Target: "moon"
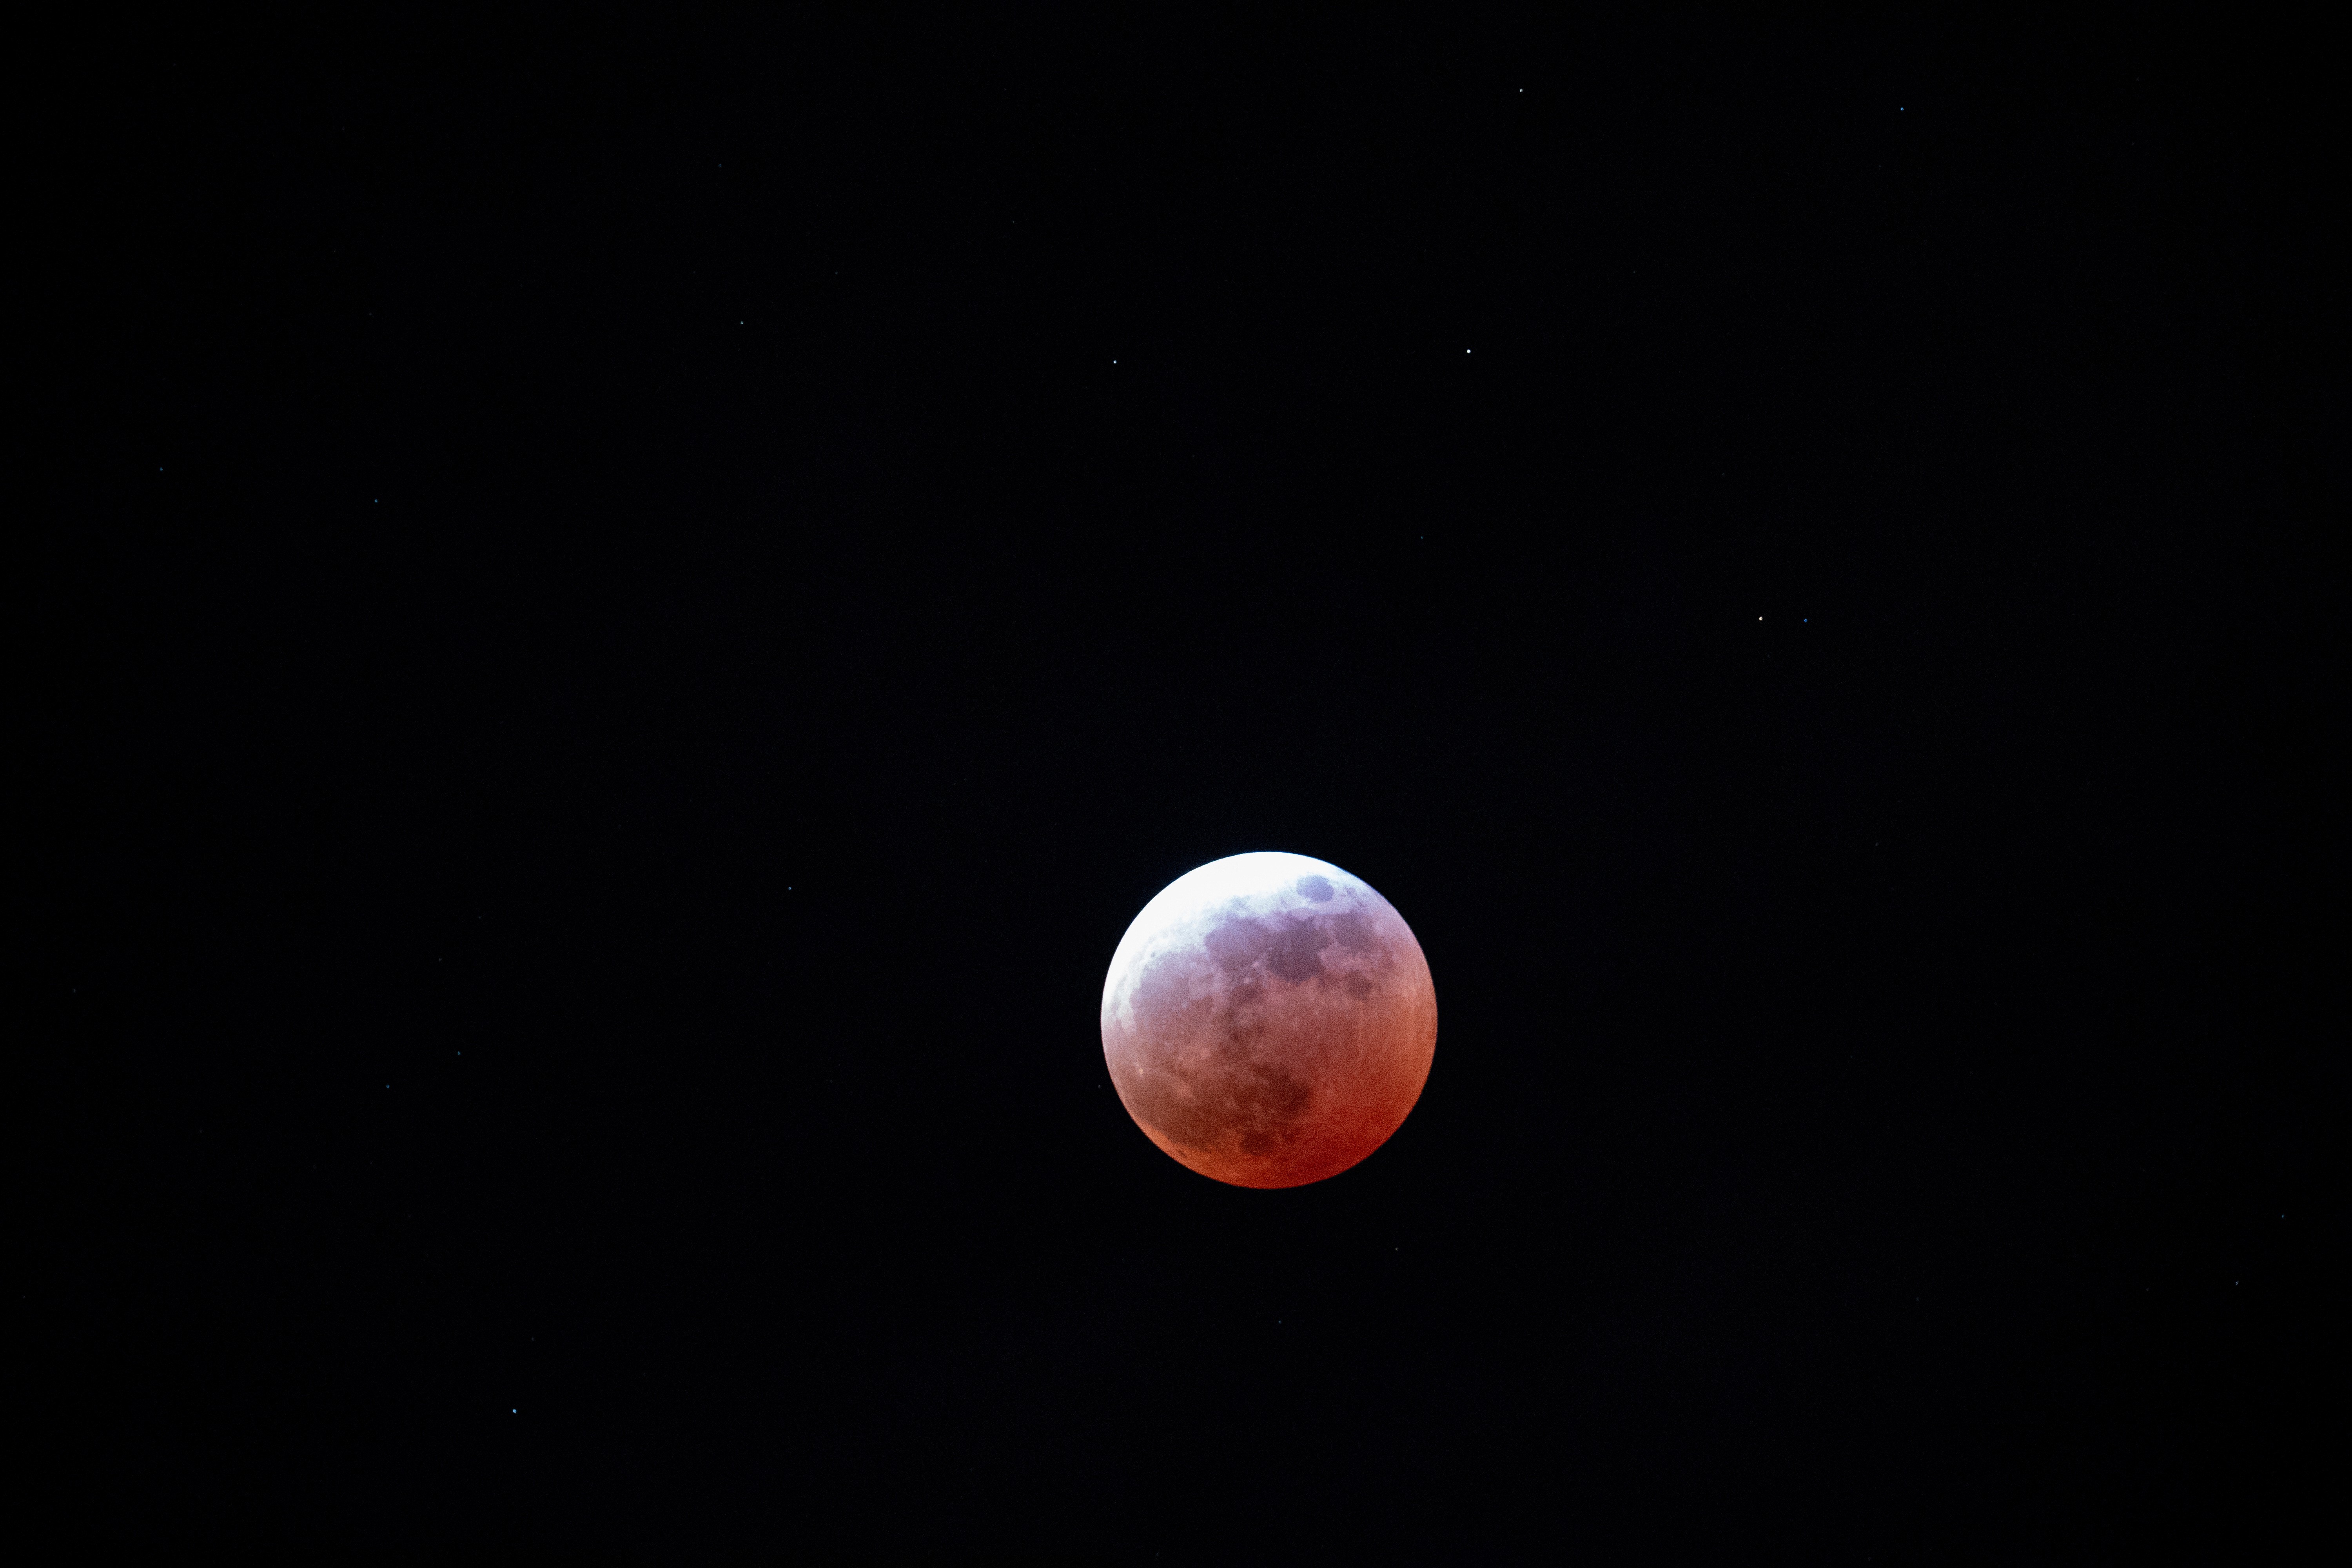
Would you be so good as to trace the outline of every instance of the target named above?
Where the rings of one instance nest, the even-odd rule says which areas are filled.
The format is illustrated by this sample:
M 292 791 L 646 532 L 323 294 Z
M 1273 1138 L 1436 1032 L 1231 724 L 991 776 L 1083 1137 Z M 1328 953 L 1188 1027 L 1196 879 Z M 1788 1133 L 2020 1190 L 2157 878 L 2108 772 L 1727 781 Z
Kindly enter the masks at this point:
M 1126 1109 L 1154 1144 L 1189 1168 L 1223 1183 L 1252 1188 L 1288 1188 L 1324 1180 L 1358 1164 L 1393 1135 L 1416 1104 L 1432 1066 L 1437 1023 L 1433 979 L 1421 947 L 1403 918 L 1371 887 L 1331 864 L 1302 855 L 1259 851 L 1219 859 L 1188 872 L 1153 897 L 1129 926 L 1110 962 L 1101 1005 L 1101 1035 L 1111 1079 Z

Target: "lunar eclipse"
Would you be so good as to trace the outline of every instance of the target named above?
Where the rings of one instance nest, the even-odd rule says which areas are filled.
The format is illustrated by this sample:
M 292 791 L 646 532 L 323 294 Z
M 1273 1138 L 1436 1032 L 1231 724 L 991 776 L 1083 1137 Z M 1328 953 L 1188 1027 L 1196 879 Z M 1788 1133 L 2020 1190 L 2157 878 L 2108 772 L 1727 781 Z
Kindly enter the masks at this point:
M 1151 900 L 1129 927 L 1110 963 L 1101 1005 L 1101 1031 L 1109 1076 L 1128 1111 L 1158 1147 L 1191 1169 L 1233 1185 L 1278 1189 L 1318 1182 L 1354 1166 L 1388 1141 L 1416 1104 L 1432 1064 L 1437 1026 L 1433 983 L 1419 943 L 1402 916 L 1372 888 L 1329 863 L 1294 854 L 1260 851 L 1220 859 L 1184 874 Z

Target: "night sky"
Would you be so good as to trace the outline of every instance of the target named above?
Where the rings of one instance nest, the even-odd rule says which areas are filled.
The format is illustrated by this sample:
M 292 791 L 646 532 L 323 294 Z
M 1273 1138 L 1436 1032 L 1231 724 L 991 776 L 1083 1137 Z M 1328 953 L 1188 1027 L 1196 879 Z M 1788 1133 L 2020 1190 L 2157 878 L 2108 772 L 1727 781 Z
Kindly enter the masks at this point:
M 563 14 L 436 35 L 390 11 L 294 33 L 191 24 L 62 56 L 28 109 L 56 290 L 24 301 L 71 348 L 29 433 L 55 471 L 15 597 L 59 806 L 18 826 L 38 913 L 20 1006 L 18 1342 L 58 1502 L 86 1538 L 319 1550 L 1042 1554 L 1199 1563 L 1352 1557 L 2099 1560 L 2144 1533 L 2284 1529 L 2338 1463 L 2294 1436 L 2338 1388 L 2341 1114 L 2340 933 L 2307 902 L 2340 884 L 2340 775 L 2315 728 L 2341 613 L 2312 552 L 2342 507 L 2341 279 L 2324 289 L 2303 162 L 2334 112 L 2283 63 L 2300 47 L 2147 21 L 2093 39 L 1938 26 L 1592 26 L 1538 37 L 1388 16 L 1290 28 L 1132 10 L 1078 32 L 896 20 L 834 29 Z M 1345 867 L 1411 921 L 1435 976 L 1441 1032 L 1420 1106 L 1385 1149 L 1327 1184 L 1272 1193 L 1209 1183 L 1154 1149 L 1108 1089 L 1096 1014 L 1109 954 L 1147 899 L 1194 865 L 1270 847 Z

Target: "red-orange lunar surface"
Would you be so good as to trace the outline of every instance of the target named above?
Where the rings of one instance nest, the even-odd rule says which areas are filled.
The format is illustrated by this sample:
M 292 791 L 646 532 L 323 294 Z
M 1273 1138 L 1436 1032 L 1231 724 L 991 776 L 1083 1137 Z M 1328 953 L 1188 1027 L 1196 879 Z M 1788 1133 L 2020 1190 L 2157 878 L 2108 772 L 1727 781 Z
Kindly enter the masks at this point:
M 1265 851 L 1223 858 L 1187 873 L 1153 898 L 1130 926 L 1111 961 L 1101 1005 L 1102 1039 L 1111 1079 L 1127 1109 L 1151 1141 L 1188 1167 L 1224 1183 L 1261 1189 L 1297 1186 L 1330 1177 L 1365 1159 L 1398 1129 L 1416 1103 L 1431 1067 L 1437 1027 L 1433 986 L 1423 951 L 1403 919 L 1371 888 L 1332 865 L 1306 857 Z

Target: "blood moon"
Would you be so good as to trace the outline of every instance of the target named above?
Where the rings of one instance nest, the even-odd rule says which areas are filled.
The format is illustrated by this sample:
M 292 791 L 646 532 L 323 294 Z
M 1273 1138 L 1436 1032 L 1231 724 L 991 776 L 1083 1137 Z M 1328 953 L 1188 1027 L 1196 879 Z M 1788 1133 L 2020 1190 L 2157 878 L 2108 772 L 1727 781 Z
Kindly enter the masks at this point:
M 1360 1163 L 1393 1134 L 1415 1105 L 1431 1068 L 1437 1028 L 1433 980 L 1418 941 L 1399 913 L 1368 885 L 1330 864 L 1301 855 L 1262 851 L 1222 858 L 1184 874 L 1151 900 L 1131 923 L 1112 958 L 1101 1002 L 1101 1032 L 1110 1077 L 1126 1108 L 1147 1135 L 1175 1160 L 1218 1181 L 1255 1188 L 1287 1188 L 1326 1179 Z

